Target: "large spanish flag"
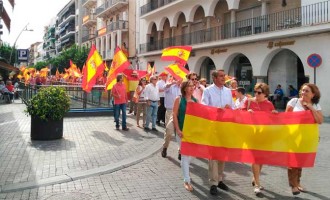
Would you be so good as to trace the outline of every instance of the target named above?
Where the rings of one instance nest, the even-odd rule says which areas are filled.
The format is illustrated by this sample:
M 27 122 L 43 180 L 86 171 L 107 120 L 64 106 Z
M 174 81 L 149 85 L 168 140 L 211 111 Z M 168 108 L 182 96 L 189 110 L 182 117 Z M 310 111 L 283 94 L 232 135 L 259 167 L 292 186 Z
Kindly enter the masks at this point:
M 96 49 L 95 45 L 92 45 L 88 57 L 86 61 L 85 68 L 83 71 L 83 75 L 82 88 L 84 91 L 89 92 L 91 91 L 96 82 L 96 78 L 101 74 L 102 74 L 105 68 L 103 61 L 100 55 Z
M 318 145 L 318 126 L 315 122 L 311 111 L 293 112 L 285 112 L 276 114 L 263 112 L 256 112 L 252 113 L 245 111 L 224 109 L 226 110 L 194 103 L 188 103 L 185 117 L 181 150 L 181 154 L 210 159 L 234 162 L 242 162 L 283 166 L 290 167 L 313 167 Z
M 190 55 L 192 48 L 191 46 L 173 46 L 163 49 L 161 58 L 162 60 L 171 61 L 175 61 L 180 63 L 184 66 L 188 59 Z
M 181 79 L 185 80 L 186 79 L 186 75 L 190 72 L 187 69 L 181 66 L 179 65 L 181 64 L 176 63 L 175 64 L 171 64 L 167 67 L 164 69 L 166 70 L 175 78 L 177 79 L 175 80 L 181 80 Z
M 126 56 L 119 47 L 117 47 L 111 64 L 110 69 L 108 72 L 107 80 L 105 88 L 105 90 L 111 90 L 113 86 L 116 82 L 116 78 L 117 74 L 122 72 L 127 68 L 128 68 L 130 64 L 128 61 Z

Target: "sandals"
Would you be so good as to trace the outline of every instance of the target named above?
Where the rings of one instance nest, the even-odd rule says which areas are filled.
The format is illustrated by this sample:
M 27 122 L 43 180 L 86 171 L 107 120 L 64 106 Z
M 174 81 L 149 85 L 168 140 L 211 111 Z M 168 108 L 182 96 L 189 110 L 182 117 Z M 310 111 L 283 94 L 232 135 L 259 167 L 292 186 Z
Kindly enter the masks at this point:
M 186 190 L 192 192 L 193 190 L 193 188 L 191 184 L 187 182 L 184 182 L 184 186 Z
M 261 190 L 264 190 L 264 187 L 263 186 L 259 186 L 257 187 Z M 252 184 L 252 186 L 255 186 L 255 181 L 253 179 Z
M 307 192 L 303 187 L 299 185 L 298 187 L 297 185 L 297 189 L 301 192 Z
M 292 187 L 292 193 L 293 195 L 297 195 L 300 194 L 300 191 L 298 187 Z

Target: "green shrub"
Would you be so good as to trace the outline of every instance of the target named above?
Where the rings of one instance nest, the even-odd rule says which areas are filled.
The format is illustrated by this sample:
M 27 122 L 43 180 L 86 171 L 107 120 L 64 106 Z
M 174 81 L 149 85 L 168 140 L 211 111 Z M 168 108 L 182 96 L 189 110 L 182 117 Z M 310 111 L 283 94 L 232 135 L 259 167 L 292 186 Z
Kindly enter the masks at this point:
M 61 87 L 57 87 L 51 86 L 50 87 L 46 87 L 39 90 L 37 94 L 30 99 L 27 103 L 27 109 L 24 111 L 29 115 L 38 117 L 41 119 L 46 121 L 49 119 L 55 120 L 59 120 L 63 118 L 65 114 L 69 111 L 70 107 L 70 99 L 68 95 L 66 93 L 65 89 Z

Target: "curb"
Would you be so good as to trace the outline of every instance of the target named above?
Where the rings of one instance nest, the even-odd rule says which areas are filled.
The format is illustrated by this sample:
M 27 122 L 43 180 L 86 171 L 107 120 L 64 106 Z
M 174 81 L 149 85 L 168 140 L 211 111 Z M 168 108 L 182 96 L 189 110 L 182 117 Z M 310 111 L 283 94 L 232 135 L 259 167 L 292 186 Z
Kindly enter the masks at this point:
M 4 193 L 15 192 L 22 190 L 31 189 L 55 184 L 64 183 L 86 178 L 97 175 L 101 175 L 110 173 L 129 167 L 138 163 L 152 156 L 156 153 L 162 148 L 163 140 L 158 138 L 157 141 L 148 149 L 142 153 L 134 157 L 129 158 L 125 159 L 113 164 L 109 164 L 104 166 L 88 170 L 78 172 L 74 172 L 59 176 L 43 179 L 41 179 L 29 182 L 19 183 L 7 185 L 0 186 L 0 193 Z

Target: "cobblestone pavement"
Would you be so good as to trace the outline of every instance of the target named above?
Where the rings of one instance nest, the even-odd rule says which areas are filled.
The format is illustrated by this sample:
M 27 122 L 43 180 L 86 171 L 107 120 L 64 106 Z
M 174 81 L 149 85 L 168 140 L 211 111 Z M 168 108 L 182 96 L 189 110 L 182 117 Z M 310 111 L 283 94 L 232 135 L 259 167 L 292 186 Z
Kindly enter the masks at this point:
M 180 164 L 177 158 L 177 144 L 172 142 L 168 151 L 168 157 L 164 159 L 160 155 L 163 133 L 163 128 L 159 127 L 159 133 L 147 133 L 135 126 L 135 122 L 132 115 L 128 120 L 130 132 L 115 131 L 112 117 L 64 118 L 64 139 L 52 141 L 31 141 L 29 137 L 30 127 L 30 118 L 23 113 L 24 105 L 17 102 L 13 104 L 0 104 L 0 199 L 33 199 L 50 200 L 63 198 L 70 199 L 285 199 L 293 199 L 287 180 L 286 168 L 265 166 L 262 171 L 261 182 L 265 189 L 262 197 L 256 197 L 253 192 L 250 165 L 241 163 L 227 163 L 225 170 L 225 182 L 230 188 L 229 192 L 219 191 L 219 195 L 214 197 L 209 194 L 209 188 L 207 178 L 207 161 L 203 159 L 193 159 L 191 166 L 191 174 L 194 191 L 190 193 L 184 189 Z M 303 170 L 302 184 L 311 192 L 301 194 L 294 198 L 310 200 L 317 199 L 330 199 L 330 160 L 329 139 L 330 119 L 320 126 L 321 139 L 314 169 L 308 168 Z

